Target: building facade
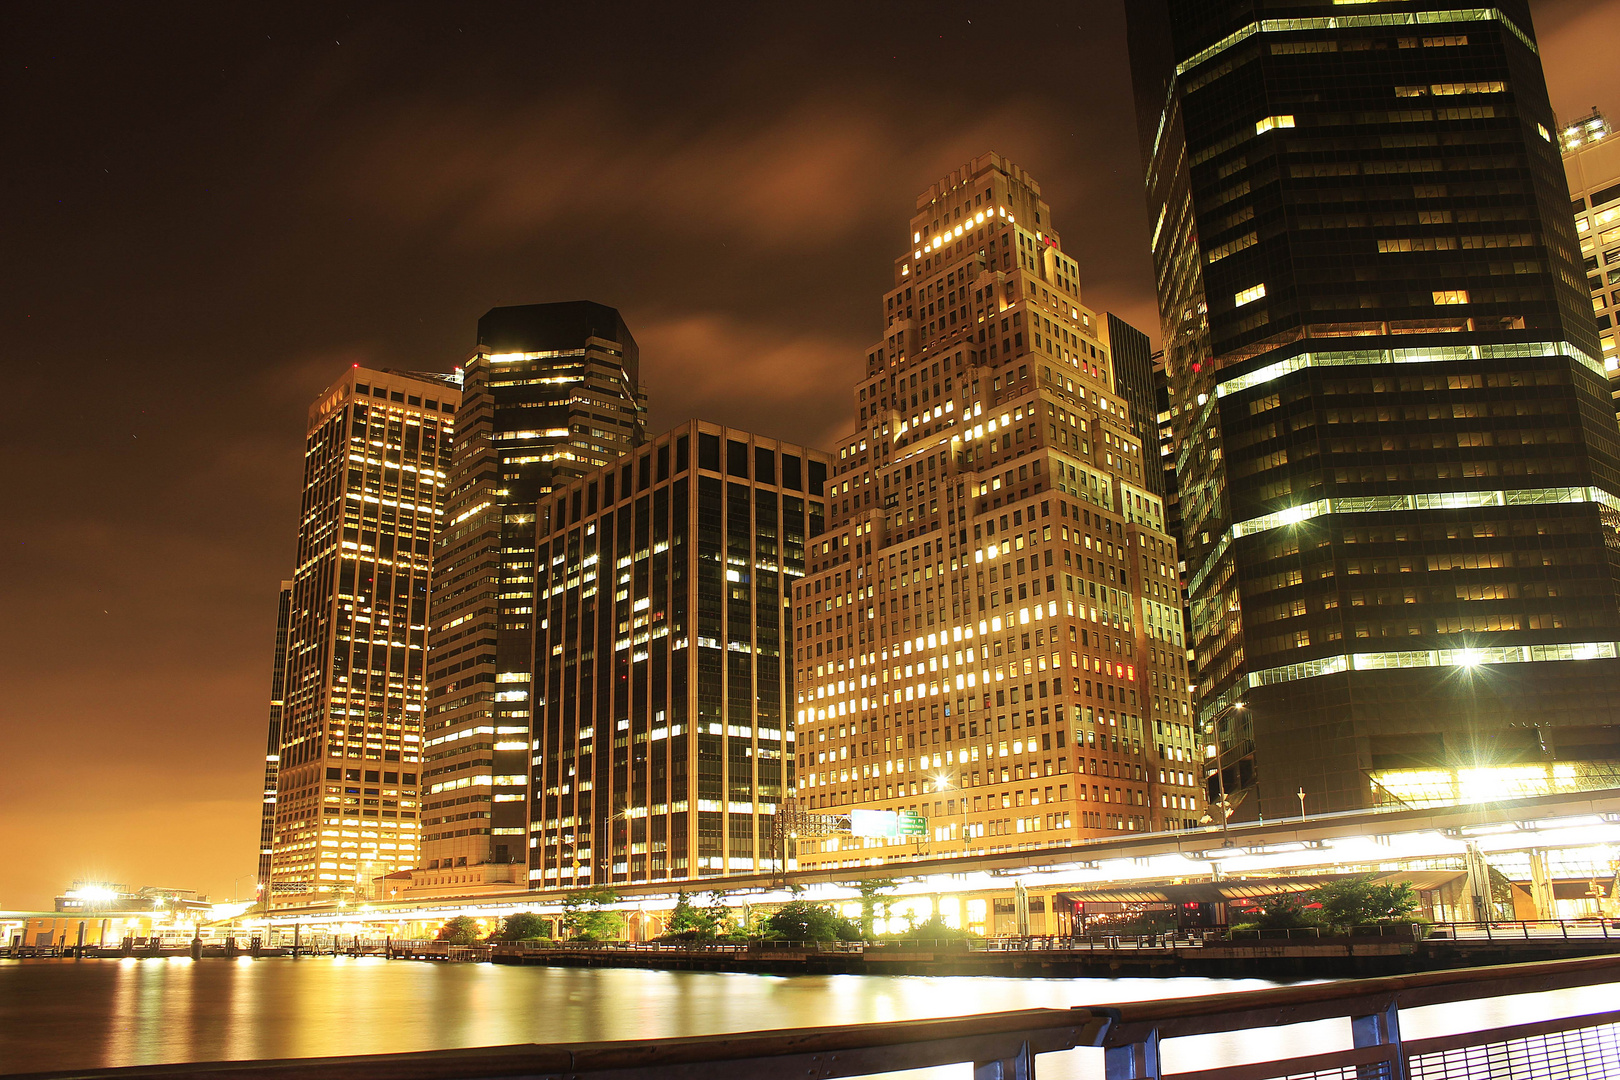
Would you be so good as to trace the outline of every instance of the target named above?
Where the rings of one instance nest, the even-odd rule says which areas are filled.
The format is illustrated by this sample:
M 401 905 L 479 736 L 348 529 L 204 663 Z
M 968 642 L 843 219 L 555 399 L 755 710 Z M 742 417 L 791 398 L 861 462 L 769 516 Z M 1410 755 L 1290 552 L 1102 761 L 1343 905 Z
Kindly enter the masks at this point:
M 267 903 L 271 893 L 273 844 L 275 837 L 277 796 L 289 622 L 293 585 L 291 580 L 283 580 L 278 595 L 276 631 L 272 667 L 268 730 L 262 798 L 260 852 L 256 879 L 261 903 Z
M 1521 0 L 1475 9 L 1409 1 L 1333 9 L 1287 1 L 1132 0 L 1127 21 L 1156 270 L 1194 632 L 1200 717 L 1220 751 L 1207 788 L 1237 794 L 1241 813 L 1286 814 L 1345 808 L 1394 799 L 1416 804 L 1551 790 L 1610 773 L 1620 717 L 1616 582 L 1617 437 L 1528 5 Z
M 320 395 L 309 411 L 297 560 L 287 615 L 284 688 L 269 876 L 270 904 L 283 906 L 364 894 L 374 876 L 414 865 L 418 854 L 418 803 L 431 561 L 442 510 L 459 389 L 445 376 L 372 370 L 356 366 Z
M 531 564 L 537 599 L 533 638 L 534 724 L 529 880 L 537 888 L 716 877 L 793 866 L 791 847 L 776 824 L 778 807 L 793 788 L 793 610 L 788 602 L 826 517 L 827 454 L 695 420 L 542 498 Z
M 644 440 L 645 399 L 639 384 L 639 357 L 635 340 L 614 308 L 585 301 L 495 308 L 479 319 L 477 347 L 466 362 L 443 532 L 439 540 L 423 775 L 423 867 L 431 871 L 456 870 L 458 879 L 477 874 L 481 884 L 508 888 L 524 881 L 531 711 L 530 688 L 534 595 L 533 562 L 536 503 L 554 487 L 605 465 Z
M 798 805 L 813 820 L 871 810 L 913 823 L 910 837 L 845 835 L 800 839 L 800 866 L 868 864 L 931 855 L 1059 846 L 1093 835 L 1184 827 L 1197 821 L 1195 749 L 1174 570 L 1178 558 L 1147 471 L 1157 467 L 1150 440 L 1136 434 L 1127 397 L 1119 392 L 1106 319 L 1082 306 L 1077 266 L 1063 250 L 1036 181 L 993 153 L 964 166 L 920 196 L 883 305 L 884 337 L 870 349 L 854 397 L 860 427 L 838 448 L 828 500 L 828 534 L 812 544 L 805 577 L 792 591 Z
M 1620 144 L 1606 118 L 1594 108 L 1590 115 L 1565 126 L 1559 134 L 1581 256 L 1597 322 L 1602 360 L 1609 379 L 1611 396 L 1620 410 L 1620 359 L 1616 352 L 1616 324 L 1620 319 Z

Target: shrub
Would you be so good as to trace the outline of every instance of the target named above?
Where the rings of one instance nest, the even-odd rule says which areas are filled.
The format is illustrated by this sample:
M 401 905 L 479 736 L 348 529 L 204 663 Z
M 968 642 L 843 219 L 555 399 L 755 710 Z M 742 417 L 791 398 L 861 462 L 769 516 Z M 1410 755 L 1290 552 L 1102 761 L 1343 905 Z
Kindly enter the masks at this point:
M 862 938 L 860 928 L 850 920 L 840 915 L 829 905 L 797 900 L 788 903 L 765 920 L 764 928 L 768 936 L 791 941 L 856 941 Z

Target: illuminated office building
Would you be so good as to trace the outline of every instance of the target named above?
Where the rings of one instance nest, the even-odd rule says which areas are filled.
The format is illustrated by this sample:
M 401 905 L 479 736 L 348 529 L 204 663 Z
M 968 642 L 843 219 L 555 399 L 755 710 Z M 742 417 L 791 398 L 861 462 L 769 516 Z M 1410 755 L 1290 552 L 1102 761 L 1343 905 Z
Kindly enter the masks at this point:
M 1270 817 L 1320 809 L 1502 797 L 1610 782 L 1620 731 L 1617 589 L 1620 446 L 1528 4 L 1519 0 L 1473 9 L 1410 0 L 1334 6 L 1278 0 L 1131 0 L 1127 14 L 1194 628 L 1199 713 L 1221 755 L 1206 782 Z
M 1559 135 L 1583 264 L 1599 334 L 1601 357 L 1610 382 L 1611 395 L 1620 409 L 1620 359 L 1616 352 L 1616 322 L 1620 320 L 1620 144 L 1606 118 L 1594 108 L 1591 114 L 1565 126 Z
M 694 420 L 539 500 L 538 544 L 529 547 L 538 600 L 533 641 L 534 728 L 529 877 L 534 886 L 554 887 L 717 877 L 791 866 L 790 845 L 773 823 L 794 782 L 790 595 L 805 571 L 806 545 L 823 529 L 828 462 L 825 453 Z
M 320 395 L 309 412 L 296 569 L 287 608 L 284 676 L 269 877 L 271 903 L 282 906 L 366 894 L 373 878 L 415 865 L 418 848 L 418 801 L 431 559 L 441 515 L 459 391 L 451 376 L 370 370 L 356 366 Z
M 272 877 L 272 856 L 275 833 L 275 810 L 277 797 L 288 634 L 293 581 L 282 581 L 278 595 L 276 632 L 272 667 L 268 730 L 262 798 L 260 850 L 257 878 L 261 902 L 269 897 Z
M 438 542 L 423 776 L 423 858 L 424 884 L 508 887 L 524 882 L 531 708 L 530 690 L 535 504 L 554 487 L 605 465 L 643 441 L 645 401 L 638 379 L 639 356 L 635 341 L 615 308 L 582 301 L 493 308 L 479 320 L 477 347 L 467 361 L 446 505 L 446 526 Z
M 828 495 L 828 533 L 811 543 L 806 574 L 792 592 L 798 804 L 811 815 L 844 815 L 857 808 L 924 818 L 920 837 L 832 836 L 799 840 L 799 866 L 853 865 L 932 855 L 1062 846 L 1090 836 L 1184 827 L 1197 821 L 1196 759 L 1175 574 L 1176 544 L 1163 530 L 1151 412 L 1138 436 L 1127 397 L 1116 389 L 1115 351 L 1106 318 L 1082 306 L 1077 265 L 1064 251 L 1037 183 L 1014 164 L 986 154 L 921 194 L 883 303 L 884 335 L 870 350 L 854 396 L 860 428 L 838 448 Z

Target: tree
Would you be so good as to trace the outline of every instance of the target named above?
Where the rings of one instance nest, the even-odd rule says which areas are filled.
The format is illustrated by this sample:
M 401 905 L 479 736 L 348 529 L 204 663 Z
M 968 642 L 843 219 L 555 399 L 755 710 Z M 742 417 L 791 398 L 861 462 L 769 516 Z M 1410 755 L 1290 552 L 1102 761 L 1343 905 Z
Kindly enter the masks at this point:
M 1316 914 L 1305 907 L 1311 896 L 1307 893 L 1282 893 L 1260 898 L 1257 902 L 1258 909 L 1248 921 L 1255 929 L 1290 929 L 1314 925 L 1317 921 Z
M 915 924 L 899 936 L 902 940 L 917 941 L 930 941 L 953 942 L 979 940 L 982 936 L 967 930 L 951 927 L 937 914 L 922 922 Z
M 679 891 L 674 909 L 671 913 L 664 936 L 667 939 L 688 941 L 713 939 L 725 925 L 725 909 L 716 902 L 705 909 L 695 906 L 684 891 Z M 717 898 L 722 894 L 715 892 L 710 895 Z
M 482 936 L 478 922 L 470 916 L 456 916 L 446 921 L 441 927 L 436 939 L 451 944 L 465 945 L 477 943 Z
M 786 904 L 764 922 L 765 930 L 773 936 L 790 941 L 861 941 L 861 930 L 852 921 L 837 914 L 831 905 L 795 900 Z
M 1419 905 L 1419 897 L 1409 882 L 1375 883 L 1371 874 L 1324 884 L 1311 894 L 1311 899 L 1320 904 L 1323 921 L 1333 927 L 1345 930 L 1357 926 L 1408 920 Z
M 865 879 L 858 885 L 861 901 L 860 932 L 865 939 L 874 938 L 874 920 L 877 903 L 881 899 L 890 899 L 882 896 L 883 893 L 892 892 L 898 885 L 892 878 Z
M 549 921 L 534 912 L 520 912 L 506 917 L 501 928 L 493 935 L 494 940 L 512 941 L 548 939 L 552 936 Z
M 604 885 L 569 893 L 561 903 L 563 910 L 562 925 L 569 939 L 579 941 L 605 941 L 617 939 L 629 921 L 622 912 L 605 909 L 607 905 L 618 902 L 619 897 L 615 891 Z

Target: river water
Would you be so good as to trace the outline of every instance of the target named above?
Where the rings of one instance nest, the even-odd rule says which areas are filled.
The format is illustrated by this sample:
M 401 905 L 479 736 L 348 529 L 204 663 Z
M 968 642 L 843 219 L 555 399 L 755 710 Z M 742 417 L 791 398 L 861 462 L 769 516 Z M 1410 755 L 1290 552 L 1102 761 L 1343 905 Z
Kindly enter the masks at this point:
M 1273 985 L 1258 980 L 1166 979 L 1020 979 L 969 977 L 768 975 L 529 967 L 337 958 L 135 959 L 0 961 L 0 1074 L 103 1066 L 381 1053 L 508 1044 L 619 1040 L 950 1016 L 1033 1007 L 1062 1007 L 1208 994 Z M 1170 1072 L 1349 1045 L 1348 1022 L 1333 1021 L 1283 1029 L 1166 1042 L 1165 1065 Z M 1535 995 L 1536 1004 L 1479 1003 L 1422 1010 L 1402 1022 L 1407 1037 L 1613 1007 L 1614 987 Z M 1101 1077 L 1101 1051 L 1081 1050 L 1039 1058 L 1041 1080 Z M 971 1072 L 960 1066 L 902 1075 L 953 1080 Z

